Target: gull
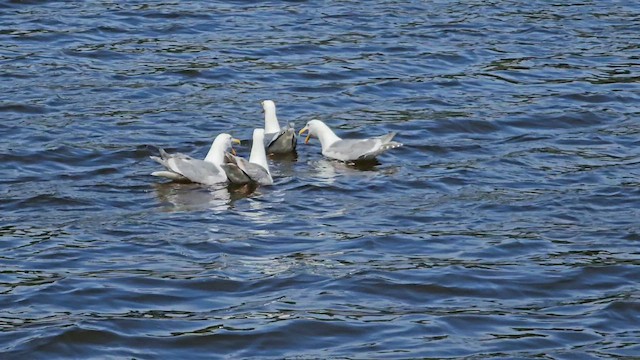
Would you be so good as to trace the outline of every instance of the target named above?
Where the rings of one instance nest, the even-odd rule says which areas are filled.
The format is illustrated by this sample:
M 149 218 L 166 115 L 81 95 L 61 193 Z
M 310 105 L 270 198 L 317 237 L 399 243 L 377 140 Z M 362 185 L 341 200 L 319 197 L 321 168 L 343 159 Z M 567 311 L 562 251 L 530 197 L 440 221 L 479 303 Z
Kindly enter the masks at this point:
M 347 162 L 354 161 L 373 160 L 378 155 L 388 150 L 402 146 L 403 144 L 397 142 L 391 141 L 396 134 L 392 132 L 382 136 L 364 139 L 342 139 L 335 134 L 326 124 L 319 120 L 313 119 L 308 122 L 305 127 L 300 130 L 299 134 L 308 133 L 305 139 L 305 144 L 309 142 L 310 137 L 317 137 L 321 143 L 322 153 L 326 157 Z
M 264 117 L 265 122 L 264 129 L 264 144 L 269 154 L 280 154 L 289 153 L 295 151 L 296 145 L 296 134 L 293 128 L 293 123 L 289 123 L 287 128 L 281 129 L 277 119 L 275 103 L 271 100 L 265 100 L 261 102 L 265 116 Z
M 149 157 L 164 166 L 168 171 L 157 171 L 150 174 L 154 176 L 169 178 L 173 180 L 188 181 L 209 185 L 227 182 L 227 177 L 221 166 L 224 160 L 225 151 L 230 148 L 233 153 L 232 143 L 240 144 L 240 140 L 232 138 L 230 134 L 222 133 L 215 138 L 204 160 L 195 159 L 187 155 L 181 153 L 169 154 L 163 149 L 159 147 L 160 157 L 154 156 Z
M 264 129 L 254 129 L 253 134 L 253 142 L 249 160 L 227 153 L 225 155 L 225 162 L 222 166 L 230 182 L 236 184 L 245 184 L 253 182 L 262 185 L 272 185 L 273 181 L 268 166 L 264 144 Z

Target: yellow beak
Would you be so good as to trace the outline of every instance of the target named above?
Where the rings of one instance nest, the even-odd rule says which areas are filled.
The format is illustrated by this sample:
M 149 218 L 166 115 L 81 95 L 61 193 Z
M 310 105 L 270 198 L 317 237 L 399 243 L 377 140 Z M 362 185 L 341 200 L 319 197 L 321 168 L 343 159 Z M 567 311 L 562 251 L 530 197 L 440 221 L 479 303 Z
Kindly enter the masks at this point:
M 241 143 L 242 142 L 238 139 L 234 138 L 231 139 L 232 144 L 236 144 L 240 145 Z M 231 152 L 234 156 L 237 155 L 237 154 L 234 148 L 232 146 L 231 148 Z
M 306 127 L 302 128 L 299 132 L 299 135 L 301 135 L 306 131 L 307 131 L 307 135 L 305 139 L 305 144 L 309 144 L 308 143 L 310 139 L 311 135 L 309 131 L 308 127 L 304 126 Z

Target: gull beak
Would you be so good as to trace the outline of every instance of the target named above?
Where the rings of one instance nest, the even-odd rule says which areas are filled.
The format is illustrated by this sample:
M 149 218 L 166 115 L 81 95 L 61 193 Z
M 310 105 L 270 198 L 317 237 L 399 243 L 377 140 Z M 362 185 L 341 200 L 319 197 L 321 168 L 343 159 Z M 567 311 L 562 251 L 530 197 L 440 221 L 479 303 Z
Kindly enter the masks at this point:
M 231 140 L 232 144 L 236 144 L 240 145 L 241 143 L 242 142 L 238 139 L 232 138 Z M 232 155 L 236 156 L 237 154 L 234 148 L 232 147 L 231 146 L 231 151 Z
M 303 128 L 299 131 L 299 135 L 302 135 L 306 130 L 307 134 L 307 135 L 305 139 L 305 144 L 309 144 L 308 143 L 310 139 L 311 135 L 309 131 L 308 127 L 304 126 L 306 127 Z

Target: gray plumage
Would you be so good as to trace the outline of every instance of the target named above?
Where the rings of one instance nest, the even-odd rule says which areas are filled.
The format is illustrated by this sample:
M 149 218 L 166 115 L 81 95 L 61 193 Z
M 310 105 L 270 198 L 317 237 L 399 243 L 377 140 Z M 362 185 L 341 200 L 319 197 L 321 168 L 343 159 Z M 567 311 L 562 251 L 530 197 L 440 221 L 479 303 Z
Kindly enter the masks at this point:
M 322 151 L 323 155 L 332 158 L 344 161 L 357 161 L 372 160 L 376 158 L 376 156 L 388 150 L 402 146 L 401 143 L 391 141 L 396 134 L 397 133 L 393 132 L 382 136 L 366 139 L 342 139 L 335 142 Z
M 264 113 L 264 130 L 265 134 L 264 137 L 265 147 L 268 154 L 282 154 L 294 152 L 296 148 L 297 137 L 294 129 L 293 128 L 293 123 L 289 123 L 287 128 L 281 129 L 276 114 L 276 108 L 275 103 L 271 100 L 265 100 L 261 102 Z
M 160 147 L 160 157 L 156 156 L 149 157 L 164 166 L 167 170 L 154 172 L 150 175 L 168 178 L 172 180 L 189 181 L 210 185 L 226 182 L 228 178 L 221 166 L 224 160 L 224 154 L 226 150 L 232 148 L 232 143 L 239 143 L 239 140 L 233 138 L 228 134 L 222 133 L 215 138 L 204 160 L 195 159 L 187 155 L 180 153 L 170 154 Z
M 183 181 L 187 180 L 207 185 L 218 184 L 227 180 L 225 173 L 220 166 L 207 161 L 196 159 L 182 153 L 168 154 L 164 149 L 159 148 L 160 157 L 154 156 L 149 157 L 162 165 L 170 171 L 161 171 L 153 173 L 150 175 L 166 177 L 175 180 L 179 180 Z
M 254 182 L 263 185 L 273 185 L 273 180 L 269 171 L 264 144 L 264 129 L 254 129 L 253 136 L 253 142 L 249 160 L 227 153 L 225 155 L 225 163 L 223 167 L 227 174 L 227 176 L 232 183 L 241 184 L 245 184 L 250 182 Z
M 228 153 L 224 155 L 226 163 L 222 165 L 222 166 L 225 171 L 230 182 L 236 184 L 245 184 L 253 182 L 263 185 L 272 185 L 273 181 L 270 175 L 266 169 L 260 165 L 252 163 L 243 158 Z
M 289 153 L 295 151 L 297 143 L 297 136 L 295 131 L 293 127 L 293 123 L 289 123 L 288 127 L 276 133 L 269 134 L 265 134 L 264 139 L 265 146 L 267 153 L 272 154 L 280 154 Z
M 305 144 L 309 141 L 310 137 L 317 137 L 321 144 L 323 155 L 329 158 L 344 161 L 360 161 L 373 160 L 380 154 L 390 149 L 404 146 L 401 143 L 392 141 L 393 137 L 397 134 L 394 132 L 381 136 L 365 139 L 342 139 L 335 134 L 328 126 L 321 121 L 313 119 L 309 121 L 305 127 L 299 133 L 309 132 L 305 140 Z

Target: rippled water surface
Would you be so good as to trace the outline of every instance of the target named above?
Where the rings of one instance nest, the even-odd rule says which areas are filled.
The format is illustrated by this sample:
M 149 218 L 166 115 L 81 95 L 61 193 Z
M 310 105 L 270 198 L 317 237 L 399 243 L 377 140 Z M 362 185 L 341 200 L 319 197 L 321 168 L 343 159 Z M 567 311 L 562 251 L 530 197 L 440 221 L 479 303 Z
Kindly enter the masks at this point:
M 0 330 L 0 358 L 77 358 L 453 358 L 636 359 L 640 357 L 640 5 L 633 1 L 377 1 L 204 2 L 14 1 L 0 3 Z M 171 183 L 148 175 L 160 167 L 148 158 L 161 147 L 203 158 L 213 137 L 223 131 L 248 141 L 237 150 L 248 156 L 251 130 L 262 125 L 261 100 L 275 99 L 280 120 L 302 127 L 307 120 L 320 117 L 344 137 L 368 137 L 394 131 L 405 146 L 382 155 L 377 164 L 355 167 L 323 159 L 317 140 L 300 147 L 296 158 L 269 159 L 275 182 L 273 187 L 233 188 Z

